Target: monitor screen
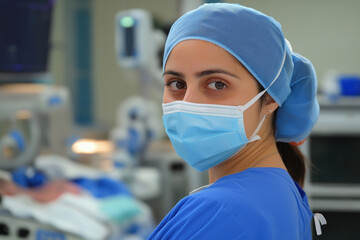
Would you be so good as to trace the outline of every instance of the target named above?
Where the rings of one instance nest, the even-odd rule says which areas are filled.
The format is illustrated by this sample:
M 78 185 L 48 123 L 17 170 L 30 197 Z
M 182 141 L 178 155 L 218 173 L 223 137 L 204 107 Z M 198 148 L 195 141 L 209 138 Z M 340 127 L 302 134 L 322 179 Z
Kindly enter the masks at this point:
M 52 10 L 55 0 L 0 0 L 0 72 L 12 73 L 39 72 L 47 71 L 47 66 L 50 43 L 49 43 L 51 20 Z

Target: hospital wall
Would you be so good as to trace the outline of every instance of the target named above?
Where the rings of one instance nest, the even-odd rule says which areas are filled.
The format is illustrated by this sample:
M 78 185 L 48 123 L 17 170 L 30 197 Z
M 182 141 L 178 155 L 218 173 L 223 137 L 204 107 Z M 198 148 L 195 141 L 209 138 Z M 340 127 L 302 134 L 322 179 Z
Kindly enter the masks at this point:
M 360 29 L 358 25 L 360 21 L 360 1 L 356 0 L 339 1 L 335 0 L 309 0 L 299 1 L 277 0 L 245 0 L 241 1 L 233 1 L 259 10 L 277 19 L 281 24 L 286 37 L 291 43 L 294 50 L 310 59 L 313 63 L 317 72 L 320 86 L 328 69 L 334 69 L 344 73 L 360 73 Z M 179 16 L 178 0 L 134 0 L 130 1 L 124 0 L 92 0 L 92 29 L 93 45 L 92 54 L 95 113 L 97 121 L 111 127 L 115 122 L 115 111 L 118 105 L 125 99 L 135 94 L 139 94 L 140 87 L 137 73 L 133 70 L 120 69 L 116 63 L 114 35 L 114 21 L 116 13 L 121 10 L 132 8 L 143 8 L 151 12 L 158 21 L 168 25 Z M 69 0 L 57 1 L 54 17 L 54 24 L 52 36 L 53 46 L 50 65 L 50 69 L 54 75 L 56 84 L 66 84 L 66 59 L 65 52 L 67 39 L 65 34 L 66 28 L 64 20 L 66 9 L 64 2 Z

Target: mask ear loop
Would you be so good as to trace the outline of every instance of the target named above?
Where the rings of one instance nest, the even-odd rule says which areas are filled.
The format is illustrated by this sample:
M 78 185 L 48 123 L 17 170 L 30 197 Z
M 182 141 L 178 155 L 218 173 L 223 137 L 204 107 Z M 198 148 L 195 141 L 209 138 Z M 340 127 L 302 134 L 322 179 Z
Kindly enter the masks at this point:
M 259 135 L 257 135 L 257 134 L 264 122 L 266 117 L 266 115 L 264 115 L 255 131 L 254 132 L 249 139 L 249 142 L 253 142 L 254 141 L 259 140 L 261 139 Z
M 244 105 L 238 107 L 243 111 L 247 110 L 250 107 L 266 93 L 267 91 L 274 83 L 278 78 L 281 72 L 285 62 L 286 56 L 286 50 L 285 50 L 281 65 L 275 77 L 271 83 L 267 88 L 260 92 L 253 98 L 247 103 Z M 266 113 L 261 120 L 258 126 L 254 132 L 251 136 L 249 140 L 249 142 L 255 141 L 260 139 L 260 136 L 256 135 L 258 131 L 259 131 L 265 120 L 266 116 Z M 288 43 L 288 41 L 286 40 L 287 42 L 285 43 Z

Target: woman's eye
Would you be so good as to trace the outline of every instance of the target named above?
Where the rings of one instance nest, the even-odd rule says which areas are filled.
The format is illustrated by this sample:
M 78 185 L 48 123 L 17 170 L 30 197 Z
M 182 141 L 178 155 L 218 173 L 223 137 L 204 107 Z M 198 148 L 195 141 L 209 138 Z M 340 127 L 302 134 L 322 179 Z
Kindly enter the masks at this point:
M 220 81 L 215 81 L 208 84 L 209 88 L 217 90 L 220 90 L 226 88 L 226 84 Z
M 168 83 L 167 82 L 167 86 L 168 86 L 173 90 L 177 90 L 186 88 L 186 84 L 182 81 L 178 81 L 179 80 L 175 81 L 172 81 Z

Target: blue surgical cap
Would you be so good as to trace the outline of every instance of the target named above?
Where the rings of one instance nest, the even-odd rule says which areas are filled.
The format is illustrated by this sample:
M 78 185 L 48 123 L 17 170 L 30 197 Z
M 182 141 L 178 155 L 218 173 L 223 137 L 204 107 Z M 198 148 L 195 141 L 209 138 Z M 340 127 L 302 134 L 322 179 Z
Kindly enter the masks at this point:
M 247 69 L 268 92 L 273 99 L 279 104 L 276 121 L 276 140 L 283 142 L 298 142 L 304 140 L 309 134 L 318 118 L 319 108 L 316 96 L 317 83 L 315 71 L 310 61 L 298 54 L 293 52 L 290 45 L 283 35 L 280 24 L 272 18 L 256 10 L 236 4 L 222 3 L 213 3 L 204 5 L 185 14 L 176 21 L 171 28 L 166 42 L 163 63 L 163 69 L 172 50 L 178 43 L 188 39 L 195 39 L 207 41 L 222 47 L 244 65 Z

